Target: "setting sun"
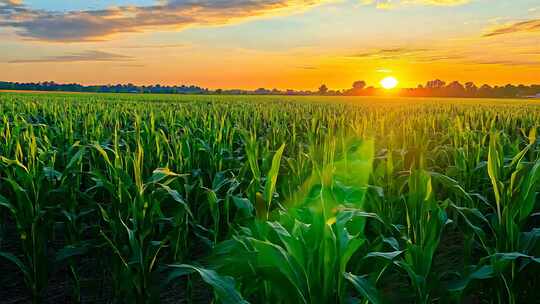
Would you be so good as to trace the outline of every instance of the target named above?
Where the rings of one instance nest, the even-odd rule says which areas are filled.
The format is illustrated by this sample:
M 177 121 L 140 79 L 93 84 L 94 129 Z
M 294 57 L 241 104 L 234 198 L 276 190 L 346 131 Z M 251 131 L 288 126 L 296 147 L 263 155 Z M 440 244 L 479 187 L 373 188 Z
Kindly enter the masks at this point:
M 392 89 L 396 87 L 398 83 L 398 80 L 394 77 L 390 76 L 381 80 L 380 85 L 385 89 Z

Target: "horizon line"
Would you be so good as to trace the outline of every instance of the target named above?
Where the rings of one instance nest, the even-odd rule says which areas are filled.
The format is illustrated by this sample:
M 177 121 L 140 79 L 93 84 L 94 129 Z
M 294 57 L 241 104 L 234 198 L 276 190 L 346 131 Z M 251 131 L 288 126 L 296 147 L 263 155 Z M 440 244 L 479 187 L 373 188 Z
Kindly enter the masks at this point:
M 12 81 L 0 80 L 0 83 L 9 84 L 20 84 L 24 85 L 33 84 L 39 84 L 41 85 L 49 83 L 61 86 L 75 85 L 88 88 L 91 87 L 105 87 L 120 86 L 147 87 L 154 87 L 158 86 L 165 87 L 193 87 L 205 90 L 218 91 L 216 90 L 231 91 L 243 91 L 245 92 L 261 90 L 261 89 L 271 91 L 276 90 L 285 92 L 289 91 L 304 92 L 317 92 L 318 88 L 316 87 L 310 89 L 292 88 L 263 87 L 252 88 L 230 87 L 207 87 L 195 84 L 186 83 L 174 84 L 153 83 L 149 84 L 136 84 L 131 82 L 100 84 L 85 84 L 77 82 L 58 82 L 51 80 L 37 81 Z M 403 87 L 399 86 L 389 91 L 395 91 L 413 89 L 417 89 L 421 86 L 425 88 L 427 82 L 440 80 L 441 81 L 448 85 L 454 82 L 457 82 L 463 85 L 467 83 L 473 83 L 478 88 L 486 85 L 492 88 L 511 86 L 517 87 L 522 86 L 534 87 L 535 86 L 540 86 L 540 82 L 527 84 L 519 83 L 493 84 L 485 83 L 476 83 L 473 81 L 465 81 L 455 80 L 447 81 L 439 78 L 436 78 L 423 83 L 419 83 L 414 87 Z M 340 91 L 349 90 L 353 88 L 352 83 L 350 88 L 332 88 L 327 86 L 328 90 L 337 92 Z M 363 90 L 370 89 L 377 89 L 386 90 L 380 86 L 370 85 L 366 84 Z M 326 84 L 322 82 L 319 87 Z

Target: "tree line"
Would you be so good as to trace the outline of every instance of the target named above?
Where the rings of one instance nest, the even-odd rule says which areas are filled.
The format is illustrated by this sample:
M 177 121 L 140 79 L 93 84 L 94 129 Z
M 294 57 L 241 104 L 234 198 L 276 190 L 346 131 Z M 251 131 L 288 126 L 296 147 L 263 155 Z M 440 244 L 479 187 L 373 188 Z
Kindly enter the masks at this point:
M 388 95 L 388 91 L 383 89 L 367 85 L 365 81 L 360 80 L 353 82 L 351 89 L 339 90 L 332 90 L 323 84 L 316 91 L 304 90 L 284 90 L 260 88 L 253 90 L 231 89 L 217 89 L 213 90 L 192 85 L 167 86 L 158 84 L 154 85 L 140 86 L 132 84 L 98 85 L 85 86 L 77 83 L 61 84 L 50 81 L 33 83 L 7 82 L 0 82 L 0 90 L 19 90 L 73 92 L 108 93 L 142 93 L 165 94 L 208 94 L 241 95 L 245 94 L 260 95 L 314 95 L 337 96 L 369 96 Z M 394 89 L 390 93 L 394 95 L 408 97 L 456 97 L 479 98 L 513 98 L 540 97 L 540 85 L 518 85 L 492 86 L 485 84 L 479 87 L 472 82 L 461 83 L 457 81 L 447 83 L 437 78 L 415 88 Z
M 429 81 L 423 85 L 419 85 L 415 88 L 409 88 L 397 89 L 391 93 L 393 94 L 406 97 L 456 97 L 479 98 L 513 98 L 540 97 L 540 85 L 515 85 L 509 84 L 502 86 L 492 86 L 485 84 L 479 87 L 472 82 L 466 82 L 464 85 L 457 81 L 450 82 L 448 84 L 444 81 L 437 79 Z M 386 90 L 367 86 L 365 81 L 357 81 L 353 83 L 352 88 L 341 92 L 341 95 L 354 96 L 367 96 L 386 95 L 389 93 Z M 324 84 L 319 90 L 320 93 L 333 93 Z
M 7 82 L 0 82 L 0 90 L 16 90 L 39 91 L 77 92 L 102 93 L 143 93 L 166 94 L 206 94 L 211 92 L 210 90 L 196 86 L 188 86 L 184 85 L 178 86 L 163 86 L 159 84 L 144 86 L 139 86 L 132 84 L 98 85 L 85 86 L 77 83 L 65 84 L 61 84 L 50 81 L 31 83 Z

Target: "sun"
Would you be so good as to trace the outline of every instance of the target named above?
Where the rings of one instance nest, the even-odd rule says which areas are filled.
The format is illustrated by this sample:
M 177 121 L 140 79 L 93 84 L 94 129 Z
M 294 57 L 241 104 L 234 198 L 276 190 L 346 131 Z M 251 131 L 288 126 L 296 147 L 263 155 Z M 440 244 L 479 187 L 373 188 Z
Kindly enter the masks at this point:
M 387 77 L 386 77 L 380 81 L 381 86 L 385 89 L 391 89 L 395 88 L 398 84 L 398 80 L 394 77 L 393 76 L 389 76 Z

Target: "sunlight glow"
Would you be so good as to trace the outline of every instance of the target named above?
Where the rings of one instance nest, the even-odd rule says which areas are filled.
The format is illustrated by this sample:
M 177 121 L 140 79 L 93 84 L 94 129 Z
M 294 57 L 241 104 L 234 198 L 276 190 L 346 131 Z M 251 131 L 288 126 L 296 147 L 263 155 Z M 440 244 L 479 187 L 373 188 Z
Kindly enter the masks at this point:
M 380 85 L 385 89 L 392 89 L 396 87 L 398 83 L 398 80 L 394 77 L 390 76 L 381 80 Z

